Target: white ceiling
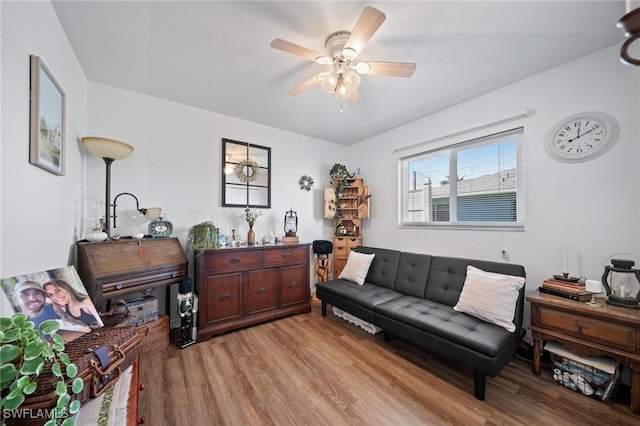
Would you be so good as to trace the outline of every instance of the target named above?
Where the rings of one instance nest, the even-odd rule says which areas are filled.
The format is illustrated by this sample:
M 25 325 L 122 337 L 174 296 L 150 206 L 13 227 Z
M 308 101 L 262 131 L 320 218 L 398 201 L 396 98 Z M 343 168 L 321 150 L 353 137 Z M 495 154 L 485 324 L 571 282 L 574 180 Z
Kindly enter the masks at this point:
M 162 98 L 227 115 L 345 145 L 349 145 L 521 79 L 623 41 L 623 32 L 614 25 L 624 13 L 624 1 L 377 1 L 294 1 L 70 1 L 53 0 L 53 6 L 89 80 Z M 269 47 L 271 40 L 280 38 L 323 53 L 326 36 L 340 30 L 351 31 L 365 5 L 372 5 L 385 13 L 388 17 L 357 59 L 364 60 L 416 62 L 417 70 L 412 78 L 363 76 L 360 88 L 362 104 L 351 107 L 345 102 L 340 114 L 340 103 L 317 85 L 295 96 L 286 95 L 286 91 L 328 67 Z

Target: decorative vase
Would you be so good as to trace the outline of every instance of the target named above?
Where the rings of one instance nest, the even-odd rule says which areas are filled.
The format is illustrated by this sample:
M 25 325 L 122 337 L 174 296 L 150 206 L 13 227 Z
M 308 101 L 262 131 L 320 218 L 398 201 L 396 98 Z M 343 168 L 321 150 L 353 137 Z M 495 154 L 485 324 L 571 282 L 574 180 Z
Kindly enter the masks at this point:
M 247 237 L 247 244 L 251 245 L 255 244 L 255 233 L 253 229 L 253 223 L 249 223 L 249 229 Z

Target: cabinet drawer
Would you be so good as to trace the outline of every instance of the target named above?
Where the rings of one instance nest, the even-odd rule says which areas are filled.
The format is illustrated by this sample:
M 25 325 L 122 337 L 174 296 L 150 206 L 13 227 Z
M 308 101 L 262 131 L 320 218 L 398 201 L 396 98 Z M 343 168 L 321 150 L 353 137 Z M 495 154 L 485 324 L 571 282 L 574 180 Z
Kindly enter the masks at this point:
M 286 247 L 264 251 L 264 264 L 267 265 L 289 264 L 296 263 L 302 263 L 306 262 L 309 256 L 308 249 L 303 247 L 287 248 Z
M 259 267 L 262 263 L 262 253 L 259 251 L 246 251 L 248 252 L 237 251 L 225 252 L 221 251 L 219 252 L 208 252 L 204 255 L 203 264 L 204 270 L 223 271 L 239 271 L 248 269 L 254 267 Z
M 549 309 L 541 306 L 539 309 L 539 326 L 552 330 L 558 330 L 581 339 L 591 342 L 600 343 L 612 347 L 631 352 L 635 351 L 635 332 L 633 327 L 627 325 L 604 321 L 598 319 L 585 317 L 578 314 Z

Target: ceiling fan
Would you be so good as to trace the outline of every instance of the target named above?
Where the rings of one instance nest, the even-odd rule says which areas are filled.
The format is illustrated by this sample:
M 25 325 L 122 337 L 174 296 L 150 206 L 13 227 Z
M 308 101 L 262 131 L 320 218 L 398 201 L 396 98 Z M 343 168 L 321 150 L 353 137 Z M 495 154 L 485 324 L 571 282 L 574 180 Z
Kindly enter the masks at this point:
M 404 77 L 411 77 L 416 69 L 416 63 L 371 61 L 355 62 L 355 58 L 360 54 L 367 43 L 387 17 L 384 13 L 374 7 L 365 7 L 352 32 L 342 31 L 331 34 L 325 42 L 325 54 L 276 38 L 269 44 L 273 48 L 309 59 L 323 65 L 330 65 L 331 68 L 316 75 L 286 92 L 291 95 L 295 95 L 319 83 L 325 92 L 332 94 L 337 98 L 346 98 L 350 105 L 359 104 L 361 100 L 358 88 L 361 80 L 360 75 L 378 75 Z

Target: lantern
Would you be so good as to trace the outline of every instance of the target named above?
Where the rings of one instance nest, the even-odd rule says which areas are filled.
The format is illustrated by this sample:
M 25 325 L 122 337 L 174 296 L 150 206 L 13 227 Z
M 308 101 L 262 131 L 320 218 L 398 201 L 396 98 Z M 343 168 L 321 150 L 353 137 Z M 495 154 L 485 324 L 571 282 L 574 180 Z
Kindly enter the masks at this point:
M 611 259 L 611 265 L 606 265 L 604 271 L 602 278 L 602 282 L 606 290 L 608 297 L 607 302 L 613 305 L 632 308 L 638 308 L 640 303 L 640 270 L 633 268 L 635 262 L 631 260 Z

